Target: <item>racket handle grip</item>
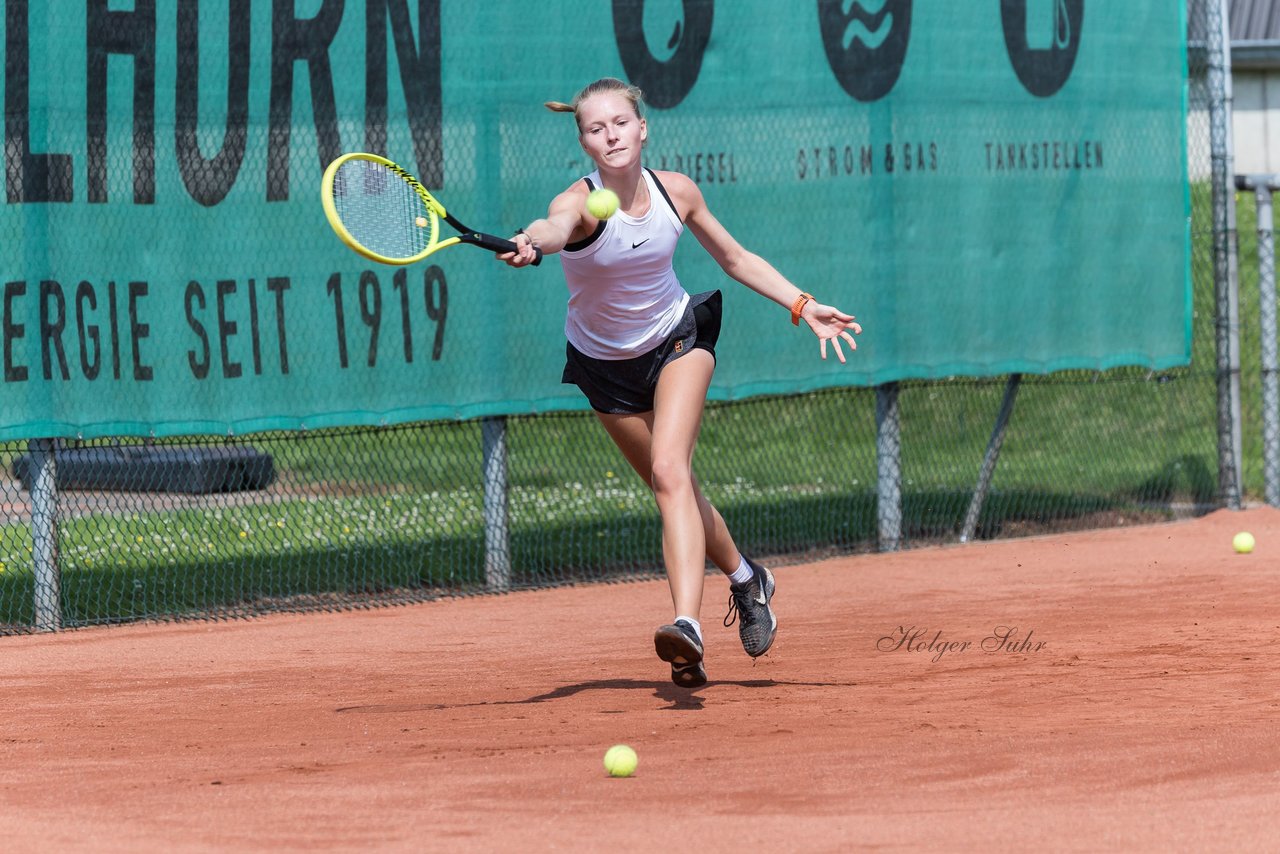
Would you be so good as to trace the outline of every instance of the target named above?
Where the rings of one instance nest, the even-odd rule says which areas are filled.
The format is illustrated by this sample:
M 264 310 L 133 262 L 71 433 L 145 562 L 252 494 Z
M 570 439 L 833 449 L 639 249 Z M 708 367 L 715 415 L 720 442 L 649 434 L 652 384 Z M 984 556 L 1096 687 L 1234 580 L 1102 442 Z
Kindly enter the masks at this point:
M 494 238 L 501 243 L 506 245 L 501 248 L 487 247 L 496 252 L 517 252 L 519 247 L 513 242 L 504 240 L 500 238 Z M 535 246 L 534 248 L 535 256 L 534 260 L 531 262 L 531 266 L 539 266 L 543 258 L 543 253 L 541 249 Z
M 518 247 L 514 242 L 492 235 L 479 232 L 473 232 L 463 236 L 463 241 L 477 245 L 492 252 L 500 254 L 510 252 L 518 252 Z M 540 264 L 543 256 L 542 251 L 535 246 L 535 258 L 531 265 L 536 266 Z

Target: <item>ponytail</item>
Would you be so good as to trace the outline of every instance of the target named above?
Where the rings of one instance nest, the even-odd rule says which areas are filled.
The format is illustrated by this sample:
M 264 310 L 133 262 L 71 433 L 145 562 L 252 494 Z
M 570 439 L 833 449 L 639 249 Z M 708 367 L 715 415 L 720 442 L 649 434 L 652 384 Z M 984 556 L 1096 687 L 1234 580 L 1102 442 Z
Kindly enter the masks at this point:
M 548 101 L 544 103 L 545 107 L 554 112 L 573 112 L 576 120 L 578 110 L 582 102 L 594 95 L 604 93 L 616 93 L 630 101 L 638 117 L 643 117 L 643 93 L 638 87 L 617 78 L 605 77 L 590 83 L 575 95 L 572 102 Z

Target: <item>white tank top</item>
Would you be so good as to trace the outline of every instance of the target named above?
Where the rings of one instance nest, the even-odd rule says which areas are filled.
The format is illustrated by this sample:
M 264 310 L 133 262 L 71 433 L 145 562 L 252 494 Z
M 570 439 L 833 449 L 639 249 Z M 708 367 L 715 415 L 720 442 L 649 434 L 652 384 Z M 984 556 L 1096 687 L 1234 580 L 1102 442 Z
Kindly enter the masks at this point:
M 636 219 L 619 210 L 608 220 L 600 220 L 600 227 L 588 239 L 567 245 L 560 253 L 569 296 L 565 333 L 570 343 L 580 352 L 592 358 L 611 360 L 631 358 L 644 354 L 664 340 L 680 322 L 689 298 L 673 270 L 672 259 L 683 224 L 669 199 L 649 169 L 642 170 L 651 198 L 648 212 Z M 602 186 L 598 170 L 585 178 L 594 187 Z

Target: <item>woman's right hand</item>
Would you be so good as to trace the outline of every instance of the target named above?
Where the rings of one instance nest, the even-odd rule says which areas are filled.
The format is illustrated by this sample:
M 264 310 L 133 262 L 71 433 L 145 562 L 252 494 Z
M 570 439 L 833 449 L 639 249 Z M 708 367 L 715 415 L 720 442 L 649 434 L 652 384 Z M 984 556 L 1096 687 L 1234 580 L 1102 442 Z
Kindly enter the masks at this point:
M 512 238 L 512 242 L 516 244 L 518 251 L 497 254 L 497 259 L 506 263 L 510 266 L 518 268 L 531 265 L 536 260 L 537 255 L 529 235 L 522 231 Z

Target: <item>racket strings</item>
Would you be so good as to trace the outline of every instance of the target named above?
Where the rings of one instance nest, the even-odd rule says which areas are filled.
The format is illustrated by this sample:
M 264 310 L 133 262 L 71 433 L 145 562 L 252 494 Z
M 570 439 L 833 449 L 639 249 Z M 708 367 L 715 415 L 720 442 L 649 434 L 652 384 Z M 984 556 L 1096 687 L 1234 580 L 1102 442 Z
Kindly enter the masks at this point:
M 434 212 L 426 205 L 412 185 L 382 164 L 362 159 L 353 159 L 341 165 L 334 175 L 332 193 L 334 208 L 339 219 L 351 238 L 371 252 L 389 258 L 404 259 L 417 256 L 437 241 L 438 220 Z

